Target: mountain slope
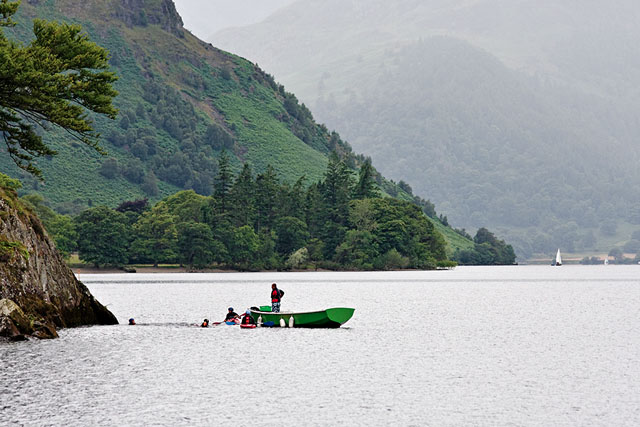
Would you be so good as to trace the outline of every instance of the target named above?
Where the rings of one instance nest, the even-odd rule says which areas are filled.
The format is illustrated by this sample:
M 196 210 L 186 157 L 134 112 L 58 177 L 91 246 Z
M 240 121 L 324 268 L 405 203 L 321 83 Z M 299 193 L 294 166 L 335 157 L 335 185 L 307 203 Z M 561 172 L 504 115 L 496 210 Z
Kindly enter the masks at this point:
M 199 41 L 184 29 L 171 1 L 113 1 L 65 2 L 40 2 L 36 7 L 26 2 L 21 6 L 17 20 L 19 24 L 12 32 L 24 40 L 29 38 L 31 18 L 39 17 L 80 23 L 94 41 L 110 50 L 112 67 L 119 77 L 116 88 L 120 93 L 115 103 L 121 112 L 116 123 L 97 117 L 96 126 L 106 138 L 103 144 L 110 156 L 103 157 L 81 145 L 65 143 L 67 136 L 61 132 L 48 132 L 46 137 L 59 152 L 59 156 L 39 162 L 47 183 L 43 185 L 26 178 L 27 185 L 41 192 L 56 205 L 76 201 L 80 204 L 103 203 L 113 205 L 119 201 L 147 196 L 158 198 L 184 188 L 191 188 L 203 194 L 210 194 L 217 166 L 215 159 L 222 150 L 232 151 L 236 168 L 243 161 L 248 161 L 261 171 L 270 163 L 289 182 L 305 174 L 312 181 L 320 177 L 326 165 L 326 154 L 334 149 L 353 157 L 348 146 L 313 121 L 310 113 L 270 77 L 249 62 Z M 1 156 L 0 166 L 17 174 L 7 156 Z
M 383 174 L 411 182 L 417 194 L 427 194 L 454 224 L 472 228 L 487 224 L 515 243 L 520 257 L 561 247 L 568 251 L 607 250 L 617 224 L 640 223 L 640 195 L 637 191 L 640 125 L 636 113 L 640 108 L 640 49 L 635 41 L 640 35 L 636 24 L 640 8 L 630 0 L 617 3 L 485 0 L 362 2 L 356 0 L 319 2 L 300 0 L 257 25 L 220 32 L 211 39 L 260 63 L 298 93 L 320 119 L 341 130 L 357 150 L 369 152 Z
M 96 116 L 96 127 L 105 137 L 103 144 L 109 155 L 104 157 L 86 147 L 68 140 L 68 135 L 56 129 L 42 129 L 43 136 L 60 154 L 38 162 L 46 181 L 42 183 L 18 171 L 7 156 L 0 156 L 0 169 L 19 177 L 26 183 L 22 193 L 39 192 L 61 213 L 76 213 L 88 206 L 102 205 L 115 206 L 123 201 L 147 197 L 158 200 L 181 189 L 192 189 L 203 195 L 212 195 L 214 178 L 218 171 L 217 159 L 223 151 L 231 152 L 231 166 L 237 170 L 244 161 L 250 163 L 256 172 L 263 172 L 270 164 L 281 178 L 291 184 L 304 175 L 309 183 L 317 181 L 325 172 L 329 152 L 336 151 L 354 170 L 364 161 L 364 157 L 353 153 L 350 147 L 338 134 L 315 122 L 309 110 L 254 64 L 200 41 L 183 28 L 182 21 L 171 0 L 140 0 L 80 1 L 63 0 L 56 2 L 27 2 L 22 5 L 16 18 L 18 25 L 6 32 L 12 37 L 27 41 L 31 38 L 31 22 L 33 18 L 53 19 L 82 25 L 92 39 L 110 51 L 110 63 L 119 77 L 116 88 L 120 93 L 115 102 L 121 113 L 115 122 Z M 381 188 L 389 194 L 404 200 L 412 200 L 413 196 L 400 186 L 383 178 L 374 170 L 374 177 Z M 435 224 L 447 235 L 450 242 L 449 253 L 456 249 L 469 247 L 472 243 L 441 224 Z

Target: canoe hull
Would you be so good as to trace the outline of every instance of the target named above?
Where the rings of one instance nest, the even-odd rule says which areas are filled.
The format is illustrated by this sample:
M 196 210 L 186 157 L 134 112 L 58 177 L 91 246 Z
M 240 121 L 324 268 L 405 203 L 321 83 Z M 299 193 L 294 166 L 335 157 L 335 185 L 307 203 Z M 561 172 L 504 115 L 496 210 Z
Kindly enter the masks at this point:
M 273 322 L 275 327 L 280 325 L 280 319 L 284 320 L 285 325 L 290 325 L 290 318 L 293 317 L 293 328 L 338 328 L 349 320 L 353 315 L 355 309 L 340 307 L 338 308 L 331 308 L 326 310 L 310 312 L 283 312 L 279 313 L 265 312 L 251 310 L 251 315 L 258 323 L 258 318 L 262 316 L 262 322 Z

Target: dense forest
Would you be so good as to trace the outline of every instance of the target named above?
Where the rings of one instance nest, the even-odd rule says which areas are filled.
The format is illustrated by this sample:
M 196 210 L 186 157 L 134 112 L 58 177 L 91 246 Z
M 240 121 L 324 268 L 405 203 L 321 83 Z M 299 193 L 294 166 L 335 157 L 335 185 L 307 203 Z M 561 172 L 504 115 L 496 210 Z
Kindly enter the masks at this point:
M 247 163 L 234 178 L 229 163 L 229 157 L 223 153 L 215 180 L 215 190 L 212 196 L 199 195 L 192 190 L 179 192 L 150 207 L 146 199 L 121 203 L 116 209 L 97 207 L 84 210 L 73 219 L 47 211 L 37 196 L 26 196 L 22 199 L 42 216 L 46 227 L 54 237 L 59 248 L 67 253 L 77 251 L 81 259 L 97 266 L 119 266 L 138 263 L 162 264 L 177 263 L 193 268 L 217 267 L 250 270 L 296 268 L 364 269 L 431 268 L 455 265 L 447 261 L 445 240 L 418 206 L 413 203 L 382 197 L 371 175 L 371 165 L 366 161 L 356 179 L 345 162 L 332 155 L 323 179 L 308 186 L 303 176 L 293 185 L 283 183 L 271 167 L 256 176 Z
M 229 163 L 229 157 L 224 154 L 220 159 L 213 196 L 200 195 L 191 190 L 181 191 L 150 206 L 147 199 L 124 202 L 114 209 L 102 206 L 86 209 L 74 217 L 57 214 L 46 206 L 42 197 L 34 194 L 24 196 L 23 201 L 39 214 L 60 250 L 67 254 L 77 251 L 82 261 L 97 266 L 123 266 L 129 264 L 180 264 L 192 269 L 213 268 L 229 268 L 243 270 L 283 269 L 316 269 L 383 270 L 408 268 L 427 269 L 453 266 L 457 263 L 448 260 L 445 239 L 419 206 L 415 203 L 383 196 L 373 178 L 370 162 L 364 162 L 356 178 L 346 163 L 333 154 L 322 179 L 309 185 L 303 176 L 292 185 L 282 182 L 272 167 L 256 175 L 247 163 L 234 178 Z M 464 264 L 513 264 L 515 260 L 514 250 L 485 229 L 480 229 L 472 247 L 457 251 L 454 257 Z

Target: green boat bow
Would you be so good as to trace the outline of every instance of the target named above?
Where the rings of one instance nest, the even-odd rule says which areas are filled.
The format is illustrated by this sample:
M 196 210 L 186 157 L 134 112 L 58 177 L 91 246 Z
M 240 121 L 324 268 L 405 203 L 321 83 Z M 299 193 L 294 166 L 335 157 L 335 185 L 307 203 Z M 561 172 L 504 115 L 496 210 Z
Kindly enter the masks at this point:
M 275 313 L 268 311 L 250 310 L 252 318 L 259 324 L 262 323 L 273 322 L 274 326 L 281 326 L 280 319 L 284 321 L 285 325 L 298 328 L 338 328 L 349 320 L 353 315 L 355 309 L 351 308 L 337 307 L 339 308 L 330 308 L 322 311 L 304 312 L 283 312 Z

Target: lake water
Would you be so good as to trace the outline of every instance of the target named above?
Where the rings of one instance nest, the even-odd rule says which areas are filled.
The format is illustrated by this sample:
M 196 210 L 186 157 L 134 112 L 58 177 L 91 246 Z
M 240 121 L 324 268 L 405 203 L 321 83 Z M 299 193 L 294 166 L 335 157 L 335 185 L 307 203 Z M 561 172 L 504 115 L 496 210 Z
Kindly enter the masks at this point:
M 58 340 L 0 344 L 0 424 L 53 425 L 377 425 L 624 426 L 640 426 L 640 266 L 521 266 L 517 267 L 471 267 L 435 272 L 345 273 L 164 274 L 83 275 L 79 278 L 124 323 L 133 316 L 140 324 L 62 330 Z M 309 310 L 340 306 L 356 307 L 354 317 L 340 329 L 313 330 L 269 328 L 242 330 L 236 326 L 194 327 L 204 319 L 221 320 L 230 305 L 239 312 L 249 306 L 269 304 L 270 283 L 276 281 L 285 292 L 282 310 Z

